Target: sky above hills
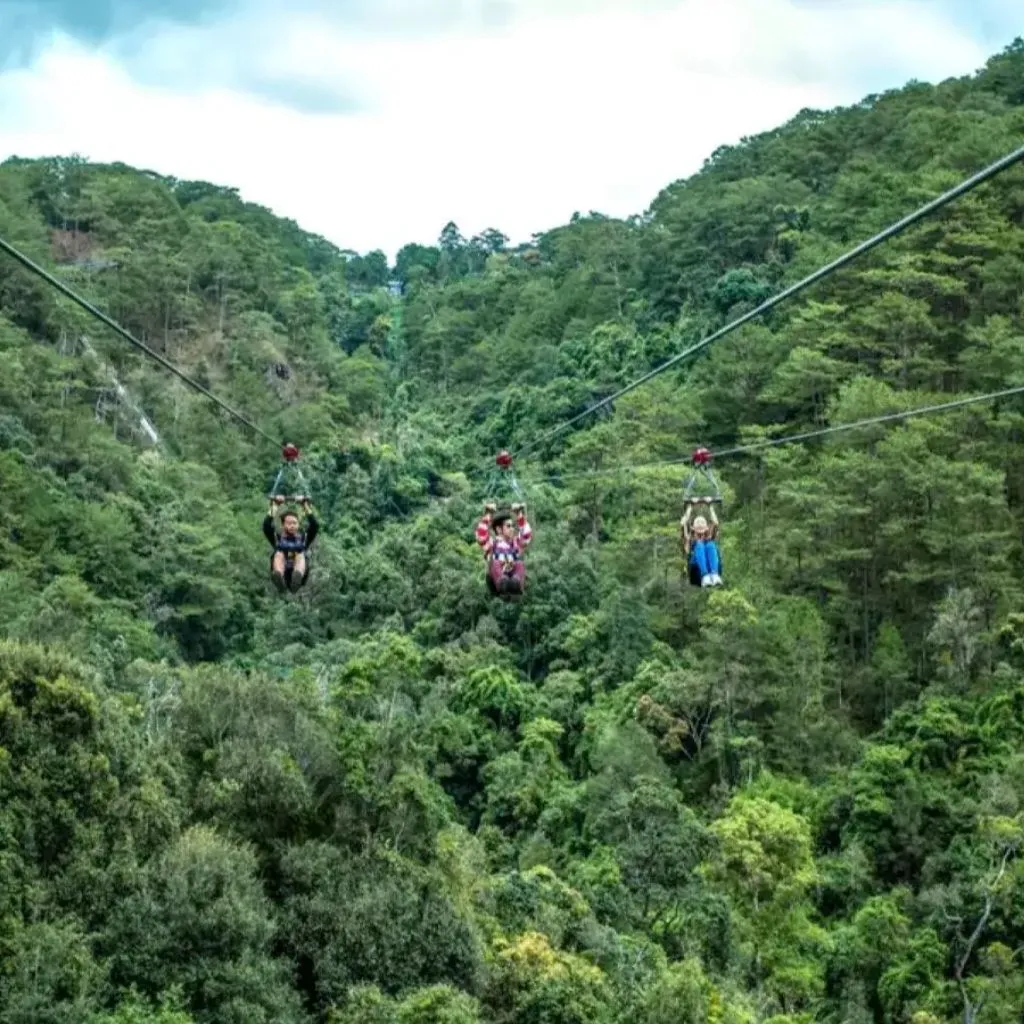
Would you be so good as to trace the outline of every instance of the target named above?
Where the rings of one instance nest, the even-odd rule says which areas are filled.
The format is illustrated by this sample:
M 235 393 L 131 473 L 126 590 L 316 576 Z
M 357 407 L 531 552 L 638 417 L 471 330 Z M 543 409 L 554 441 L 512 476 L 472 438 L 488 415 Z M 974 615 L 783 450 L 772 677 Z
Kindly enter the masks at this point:
M 917 79 L 931 81 L 972 72 L 1024 30 L 1019 0 L 1 0 L 0 5 L 0 157 L 79 154 L 98 161 L 118 160 L 165 174 L 237 186 L 243 195 L 348 248 L 394 252 L 407 241 L 433 242 L 450 219 L 468 236 L 494 226 L 518 242 L 590 209 L 620 216 L 642 212 L 662 187 L 695 171 L 715 148 L 784 122 L 803 108 L 831 108 Z

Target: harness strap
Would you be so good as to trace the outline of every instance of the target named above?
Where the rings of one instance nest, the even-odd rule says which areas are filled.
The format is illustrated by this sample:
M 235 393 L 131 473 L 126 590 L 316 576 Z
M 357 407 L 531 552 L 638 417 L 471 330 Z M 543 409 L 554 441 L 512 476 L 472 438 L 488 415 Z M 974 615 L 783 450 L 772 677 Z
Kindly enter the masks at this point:
M 693 497 L 698 480 L 702 478 L 707 480 L 710 490 L 710 496 L 716 501 L 721 501 L 721 491 L 713 472 L 708 465 L 699 465 L 694 468 L 684 486 L 684 501 L 688 501 Z

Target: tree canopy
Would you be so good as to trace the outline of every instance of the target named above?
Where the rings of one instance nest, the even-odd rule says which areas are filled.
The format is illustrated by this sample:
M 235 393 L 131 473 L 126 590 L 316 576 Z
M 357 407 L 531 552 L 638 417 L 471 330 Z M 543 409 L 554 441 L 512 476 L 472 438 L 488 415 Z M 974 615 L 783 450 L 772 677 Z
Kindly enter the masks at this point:
M 725 588 L 691 588 L 677 543 L 682 468 L 633 469 L 711 449 L 1024 384 L 1024 169 L 1010 170 L 763 318 L 568 431 L 516 466 L 536 533 L 525 600 L 510 606 L 489 598 L 473 533 L 495 451 L 524 445 L 1018 145 L 1024 133 L 1024 42 L 1019 40 L 970 77 L 897 89 L 843 110 L 803 112 L 785 126 L 714 153 L 697 175 L 668 185 L 642 215 L 622 220 L 591 212 L 515 246 L 497 227 L 470 238 L 449 222 L 434 245 L 408 244 L 396 256 L 345 251 L 221 187 L 68 156 L 0 164 L 0 234 L 266 430 L 299 445 L 321 523 L 309 585 L 294 599 L 272 590 L 260 521 L 280 454 L 5 257 L 0 272 L 0 1024 L 1008 1024 L 1024 1004 L 1024 410 L 1019 399 L 871 428 L 720 463 Z

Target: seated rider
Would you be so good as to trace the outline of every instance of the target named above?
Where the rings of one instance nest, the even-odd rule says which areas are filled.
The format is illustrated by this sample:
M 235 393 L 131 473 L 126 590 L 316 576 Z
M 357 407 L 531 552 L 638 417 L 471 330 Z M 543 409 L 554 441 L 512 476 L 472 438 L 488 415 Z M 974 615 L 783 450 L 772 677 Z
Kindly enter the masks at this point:
M 720 575 L 721 562 L 717 541 L 719 524 L 711 502 L 703 500 L 686 501 L 684 513 L 680 523 L 681 531 L 681 540 L 684 552 L 687 557 L 689 574 L 691 584 L 706 587 L 722 585 L 723 581 Z M 695 505 L 707 503 L 710 525 L 706 517 L 700 514 L 694 518 L 691 525 L 690 519 Z
M 281 515 L 281 531 L 277 532 L 274 527 L 274 517 L 277 507 L 285 502 L 282 497 L 274 497 L 263 522 L 263 533 L 274 548 L 271 564 L 272 579 L 278 589 L 296 591 L 302 587 L 308 579 L 308 568 L 306 554 L 317 536 L 318 523 L 312 512 L 308 497 L 300 499 L 307 518 L 305 530 L 300 532 L 298 514 L 290 508 Z
M 522 594 L 525 583 L 525 563 L 522 556 L 532 540 L 532 530 L 526 518 L 525 509 L 522 504 L 512 504 L 510 513 L 496 514 L 496 505 L 488 503 L 485 507 L 485 511 L 476 528 L 476 538 L 484 553 L 488 571 L 488 586 L 492 593 L 500 595 Z

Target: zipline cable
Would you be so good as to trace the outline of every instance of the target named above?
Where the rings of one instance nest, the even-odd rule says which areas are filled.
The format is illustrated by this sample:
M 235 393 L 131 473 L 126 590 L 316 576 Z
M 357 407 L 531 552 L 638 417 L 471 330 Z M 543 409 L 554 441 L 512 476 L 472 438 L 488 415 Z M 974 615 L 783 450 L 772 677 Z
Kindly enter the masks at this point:
M 517 459 L 557 436 L 584 418 L 629 393 L 688 357 L 697 353 L 796 294 L 800 292 L 916 223 L 931 213 L 1009 168 L 1024 157 L 1024 145 L 982 170 L 831 262 L 767 300 L 751 311 L 732 321 L 712 334 L 672 357 L 661 365 L 602 400 L 520 448 L 513 456 Z
M 819 437 L 869 426 L 904 420 L 915 417 L 939 413 L 1015 395 L 1024 394 L 1024 385 L 1000 391 L 900 412 L 880 415 L 844 424 L 840 424 L 792 435 L 753 442 L 713 453 L 714 460 L 761 450 L 765 448 L 806 441 Z M 627 464 L 619 468 L 619 472 L 675 467 L 690 463 L 692 458 L 688 458 L 649 463 Z M 616 470 L 593 470 L 577 473 L 559 474 L 543 478 L 549 482 L 610 476 L 615 475 Z
M 1023 385 L 979 396 L 974 396 L 918 409 L 872 417 L 849 424 L 841 424 L 793 435 L 760 441 L 734 447 L 715 454 L 715 459 L 748 453 L 770 447 L 803 441 L 853 429 L 908 419 L 914 417 L 946 412 L 971 405 L 1024 393 Z
M 225 402 L 197 381 L 186 374 L 163 356 L 137 339 L 128 331 L 2 238 L 0 238 L 0 248 L 27 269 L 36 274 L 102 322 L 131 344 L 159 363 L 189 386 L 213 402 L 239 422 L 277 447 L 283 444 Z

